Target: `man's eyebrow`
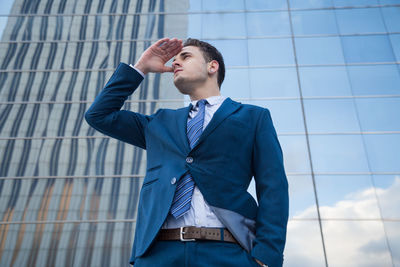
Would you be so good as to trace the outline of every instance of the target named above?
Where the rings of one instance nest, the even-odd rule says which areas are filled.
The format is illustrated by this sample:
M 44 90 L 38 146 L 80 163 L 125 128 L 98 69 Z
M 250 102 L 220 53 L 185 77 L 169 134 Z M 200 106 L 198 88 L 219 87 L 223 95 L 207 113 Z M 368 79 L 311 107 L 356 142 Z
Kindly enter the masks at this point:
M 190 52 L 186 51 L 184 52 L 182 52 L 175 57 L 174 56 L 173 63 L 176 59 L 176 57 L 182 57 L 186 55 L 191 54 Z

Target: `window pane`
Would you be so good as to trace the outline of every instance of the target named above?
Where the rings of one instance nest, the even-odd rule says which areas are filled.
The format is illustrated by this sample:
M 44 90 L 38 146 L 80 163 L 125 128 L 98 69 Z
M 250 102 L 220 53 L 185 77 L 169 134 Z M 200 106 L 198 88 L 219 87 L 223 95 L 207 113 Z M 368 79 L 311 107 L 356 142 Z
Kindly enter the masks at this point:
M 318 221 L 309 221 L 289 220 L 288 224 L 287 235 L 287 240 L 285 250 L 284 267 L 297 267 L 301 266 L 314 267 L 318 267 L 325 266 L 324 254 L 319 224 Z
M 352 89 L 354 95 L 373 95 L 396 94 L 400 94 L 400 78 L 398 66 L 394 65 L 371 65 L 367 66 L 348 66 L 348 71 L 351 83 Z
M 297 38 L 295 39 L 297 55 L 299 64 L 343 64 L 344 62 L 342 50 L 340 41 L 339 37 L 320 37 L 316 38 Z
M 339 6 L 363 6 L 376 5 L 380 4 L 377 2 L 380 0 L 333 0 L 334 4 L 334 6 L 338 7 Z
M 299 100 L 272 100 L 270 101 L 252 101 L 252 104 L 268 108 L 270 110 L 271 114 L 277 133 L 291 132 L 304 133 L 304 126 L 301 107 Z
M 388 36 L 390 36 L 390 40 L 396 57 L 396 61 L 400 61 L 400 34 L 392 34 Z
M 221 94 L 234 98 L 250 98 L 250 93 L 248 73 L 248 69 L 228 69 L 226 72 L 226 76 L 224 81 L 221 87 Z
M 363 98 L 359 99 L 356 99 L 357 106 L 361 123 L 361 127 L 363 131 L 400 131 L 400 98 Z
M 399 32 L 400 30 L 400 7 L 383 7 L 382 10 L 383 15 L 386 25 L 388 33 L 389 32 Z
M 329 266 L 344 266 L 348 267 L 371 266 L 392 266 L 390 254 L 385 238 L 385 233 L 382 221 L 338 221 L 323 221 L 322 230 L 323 230 L 327 256 Z M 364 206 L 362 211 L 368 213 L 368 205 Z
M 243 0 L 220 0 L 216 1 L 212 0 L 202 0 L 202 7 L 203 11 L 213 11 L 232 10 L 244 10 L 244 5 Z
M 294 68 L 267 68 L 263 69 L 250 69 L 250 74 L 251 96 L 254 98 L 278 97 L 285 96 L 298 96 L 299 94 L 297 78 L 296 69 Z
M 284 38 L 280 39 L 248 39 L 249 64 L 254 66 L 255 65 L 261 66 L 270 65 L 287 65 L 294 64 L 294 59 L 293 52 L 292 43 L 290 38 Z M 236 54 L 237 54 L 239 50 L 236 50 Z
M 359 125 L 353 99 L 330 99 L 326 100 L 306 99 L 304 102 L 308 131 L 312 133 L 317 132 L 356 132 L 360 131 Z
M 332 1 L 330 0 L 290 0 L 290 8 L 314 8 L 327 7 L 331 7 L 332 5 Z
M 203 14 L 202 21 L 202 34 L 203 38 L 216 38 L 231 37 L 229 38 L 236 37 L 246 37 L 245 20 L 245 13 L 219 13 L 217 14 Z
M 371 33 L 386 32 L 379 8 L 368 8 L 364 9 L 338 9 L 335 11 L 337 16 L 339 30 L 341 34 L 364 33 Z
M 336 219 L 375 219 L 380 217 L 380 212 L 373 185 L 371 176 L 365 175 L 317 175 L 315 178 L 321 217 L 323 219 L 335 218 Z M 365 209 L 365 205 L 368 205 L 368 210 Z
M 309 139 L 310 143 L 314 170 L 316 172 L 362 172 L 369 171 L 369 169 L 365 153 L 362 137 L 358 135 L 311 135 Z
M 247 66 L 248 64 L 247 49 L 247 44 L 246 40 L 204 40 L 206 41 L 213 45 L 220 51 L 224 58 L 224 60 L 226 67 L 233 66 Z M 240 51 L 240 53 L 237 52 Z
M 390 248 L 391 248 L 393 262 L 394 266 L 400 266 L 400 241 L 399 243 L 400 237 L 400 223 L 395 221 L 384 221 L 384 224 L 386 233 Z
M 385 219 L 396 219 L 396 220 L 400 219 L 400 205 L 397 204 L 400 203 L 400 176 L 396 175 L 373 175 L 374 183 L 376 187 L 376 191 L 380 206 L 381 210 L 382 217 Z
M 282 12 L 265 12 L 255 13 L 251 12 L 246 14 L 247 20 L 247 30 L 248 36 L 252 37 L 257 36 L 270 36 L 289 35 L 291 34 L 290 29 L 289 23 L 289 19 L 287 11 Z
M 284 162 L 285 170 L 288 174 L 293 173 L 310 173 L 310 167 L 309 156 L 306 141 L 305 135 L 295 135 L 291 136 L 285 135 L 281 135 L 277 138 L 279 138 L 280 144 L 282 148 L 284 156 Z
M 303 96 L 345 96 L 352 95 L 350 84 L 346 70 L 346 68 L 341 66 L 334 66 L 332 67 L 325 66 L 321 67 L 300 67 L 299 70 Z
M 1 16 L 3 17 L 0 17 L 0 37 L 3 41 L 7 41 L 4 39 L 7 38 L 5 34 L 5 37 L 3 37 L 3 32 L 5 27 L 6 27 L 8 19 L 9 18 L 5 16 Z M 4 10 L 3 12 L 0 13 L 4 14 Z M 12 3 L 11 0 L 10 3 Z
M 381 4 L 400 4 L 400 0 L 379 0 Z
M 189 3 L 189 7 L 188 11 L 201 11 L 201 9 L 202 1 L 194 0 L 190 0 Z
M 314 219 L 318 218 L 317 214 L 315 198 L 312 180 L 311 176 L 301 176 L 294 175 L 292 176 L 288 176 L 290 205 L 289 206 L 289 218 L 300 218 L 302 219 L 307 218 Z
M 349 63 L 370 62 L 391 62 L 395 61 L 390 42 L 387 35 L 370 35 L 368 36 L 343 36 L 342 39 L 344 51 L 345 61 Z
M 308 11 L 292 11 L 293 30 L 295 35 L 320 34 L 337 34 L 337 29 L 335 15 L 333 10 L 310 10 Z
M 164 7 L 163 11 L 168 12 L 177 12 L 175 13 L 182 12 L 187 12 L 189 7 L 191 11 L 192 5 L 193 4 L 189 2 L 195 2 L 192 0 L 190 0 L 186 2 L 185 3 L 184 5 L 183 2 L 182 2 L 175 4 L 164 4 L 163 9 Z M 128 13 L 135 12 L 135 8 L 134 10 L 133 5 L 131 5 L 130 4 L 129 9 L 133 11 L 129 12 L 127 9 Z M 84 7 L 84 3 L 82 3 L 82 10 Z M 96 11 L 94 9 L 92 12 L 96 13 Z M 145 12 L 144 10 L 140 12 Z M 196 7 L 194 6 L 192 7 L 194 8 Z M 200 11 L 199 9 L 198 11 Z M 161 12 L 161 9 L 160 10 Z
M 364 135 L 369 161 L 370 161 L 371 171 L 376 172 L 399 172 L 400 170 L 400 134 L 389 134 L 383 135 Z
M 188 16 L 188 28 L 187 33 L 188 31 L 188 36 L 192 38 L 202 38 L 201 33 L 202 35 L 202 15 L 200 14 L 192 14 Z
M 258 0 L 254 0 L 250 1 L 244 1 L 246 5 L 246 9 L 249 10 L 269 9 L 287 9 L 287 4 L 286 0 L 276 0 L 272 1 Z

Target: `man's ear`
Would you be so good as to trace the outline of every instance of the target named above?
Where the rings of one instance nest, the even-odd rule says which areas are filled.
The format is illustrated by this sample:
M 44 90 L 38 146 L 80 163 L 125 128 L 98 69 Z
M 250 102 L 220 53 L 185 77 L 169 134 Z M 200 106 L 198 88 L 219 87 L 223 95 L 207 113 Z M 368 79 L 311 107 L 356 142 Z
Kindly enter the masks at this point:
M 208 70 L 209 74 L 213 74 L 218 72 L 219 67 L 219 63 L 215 60 L 213 60 L 209 62 L 208 65 Z

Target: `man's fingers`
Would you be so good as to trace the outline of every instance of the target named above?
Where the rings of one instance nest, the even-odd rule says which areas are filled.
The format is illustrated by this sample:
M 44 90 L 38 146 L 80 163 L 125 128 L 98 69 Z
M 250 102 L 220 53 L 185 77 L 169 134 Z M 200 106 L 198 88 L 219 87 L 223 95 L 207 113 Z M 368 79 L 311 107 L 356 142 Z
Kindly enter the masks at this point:
M 179 40 L 175 38 L 168 40 L 163 43 L 162 44 L 162 45 L 158 47 L 167 53 L 170 52 L 173 48 L 177 46 L 179 42 Z
M 169 66 L 164 66 L 163 70 L 161 71 L 164 72 L 173 72 L 173 68 Z
M 165 51 L 168 55 L 172 57 L 178 54 L 182 49 L 182 41 L 179 40 L 177 43 L 172 46 L 171 46 L 166 50 Z
M 172 41 L 166 49 L 167 52 L 170 52 L 176 49 L 181 46 L 182 46 L 182 41 L 180 40 L 174 40 L 176 41 Z
M 176 42 L 169 39 L 167 40 L 166 40 L 159 45 L 158 48 L 159 48 L 165 51 L 172 45 Z
M 168 57 L 170 57 L 170 59 L 177 55 L 182 49 L 182 47 L 178 47 L 173 50 L 169 52 L 168 53 Z
M 162 38 L 152 45 L 153 48 L 156 49 L 161 49 L 160 52 L 166 54 L 164 55 L 171 58 L 174 56 L 182 49 L 182 40 L 178 40 L 177 38 L 168 39 L 170 38 Z
M 157 41 L 157 42 L 152 45 L 156 47 L 161 47 L 165 45 L 165 43 L 168 43 L 169 39 L 170 38 L 163 38 Z
M 168 53 L 182 46 L 182 40 L 178 40 L 177 38 L 168 39 L 170 38 L 162 38 L 153 44 L 152 46 L 163 50 Z
M 174 50 L 173 48 L 173 53 L 174 55 L 181 51 L 183 47 L 182 42 L 181 40 L 175 48 Z

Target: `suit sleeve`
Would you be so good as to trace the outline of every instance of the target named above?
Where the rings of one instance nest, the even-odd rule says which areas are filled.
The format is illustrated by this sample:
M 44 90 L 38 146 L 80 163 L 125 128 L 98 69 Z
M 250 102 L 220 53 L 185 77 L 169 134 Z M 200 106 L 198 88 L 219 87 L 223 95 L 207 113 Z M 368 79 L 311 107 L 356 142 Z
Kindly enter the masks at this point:
M 256 222 L 256 238 L 250 255 L 271 267 L 283 266 L 283 251 L 285 246 L 289 204 L 288 193 L 288 184 L 284 168 L 282 151 L 272 121 L 269 110 L 264 109 L 258 123 L 253 152 L 253 166 L 257 195 L 259 206 Z
M 120 63 L 116 70 L 100 93 L 85 114 L 85 118 L 88 124 L 100 132 L 120 140 L 145 149 L 146 145 L 144 130 L 153 117 L 121 109 L 129 95 L 135 91 L 140 84 L 143 78 L 136 70 L 124 63 Z

